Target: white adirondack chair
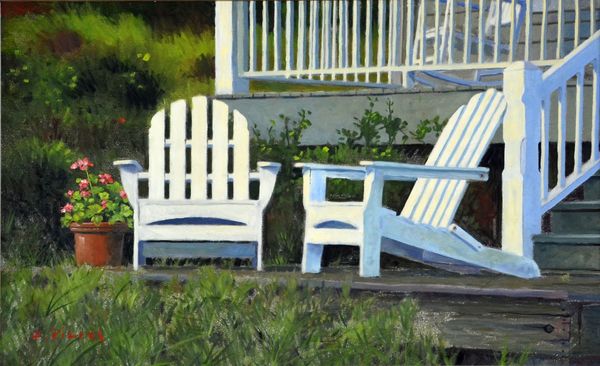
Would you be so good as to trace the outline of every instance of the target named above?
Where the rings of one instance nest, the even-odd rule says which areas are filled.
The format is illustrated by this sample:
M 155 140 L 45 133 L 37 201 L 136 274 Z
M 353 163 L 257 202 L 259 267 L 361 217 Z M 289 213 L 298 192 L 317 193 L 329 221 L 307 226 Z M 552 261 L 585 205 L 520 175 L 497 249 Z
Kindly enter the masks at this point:
M 206 257 L 251 258 L 257 270 L 262 270 L 262 247 L 263 211 L 270 200 L 280 167 L 278 163 L 258 162 L 258 172 L 250 172 L 249 159 L 249 130 L 246 118 L 236 110 L 233 111 L 233 138 L 229 139 L 228 123 L 229 108 L 223 101 L 212 100 L 212 139 L 209 140 L 208 97 L 198 96 L 191 99 L 191 126 L 186 126 L 187 105 L 183 99 L 170 104 L 169 136 L 166 135 L 165 109 L 153 115 L 149 132 L 149 172 L 143 172 L 139 163 L 132 160 L 121 160 L 114 163 L 119 168 L 124 188 L 134 209 L 134 270 L 145 263 L 145 257 L 191 258 Z M 258 200 L 251 200 L 249 196 L 249 185 L 252 180 L 261 181 Z M 148 180 L 148 198 L 138 196 L 138 181 Z M 232 173 L 229 169 L 230 152 L 233 152 Z M 168 172 L 165 167 L 166 149 L 168 149 Z M 187 131 L 191 131 L 191 138 L 186 137 Z M 168 184 L 168 197 L 165 189 Z M 209 150 L 213 151 L 210 159 Z
M 426 29 L 424 40 L 420 31 L 425 18 L 421 10 L 418 15 L 413 52 L 415 56 L 415 64 L 425 64 L 461 62 L 463 55 L 465 39 L 470 42 L 470 50 L 477 53 L 479 46 L 480 40 L 477 34 L 466 35 L 463 29 L 453 29 L 457 26 L 451 19 L 456 8 L 462 8 L 467 12 L 465 1 L 447 0 L 436 0 L 445 5 L 443 24 L 437 30 L 438 42 L 437 63 L 433 52 L 429 52 L 423 60 L 420 56 L 420 49 L 425 47 L 425 53 L 429 50 L 433 51 L 435 46 L 436 28 Z M 495 38 L 495 30 L 500 27 L 499 51 L 502 55 L 510 52 L 510 44 L 502 42 L 502 29 L 508 29 L 512 21 L 512 0 L 491 0 L 488 7 L 485 11 L 486 16 L 484 26 L 483 44 L 484 62 L 490 62 L 496 45 Z M 484 78 L 501 74 L 504 69 L 484 69 L 473 71 L 458 71 L 470 76 L 462 75 L 458 77 L 455 73 L 442 71 L 424 71 L 420 73 L 430 78 L 415 76 L 415 80 L 421 83 L 432 86 L 439 84 L 436 80 L 448 83 L 466 86 L 498 86 L 502 85 L 502 80 L 488 80 Z M 518 40 L 524 19 L 524 11 L 525 4 L 524 0 L 517 0 L 515 4 L 515 40 Z M 470 11 L 474 11 L 479 14 L 479 3 L 474 1 L 470 7 Z M 500 1 L 500 12 L 496 9 Z M 456 55 L 461 54 L 460 60 Z M 471 58 L 477 58 L 476 54 Z
M 359 272 L 361 276 L 378 276 L 380 269 L 380 255 L 381 251 L 450 269 L 464 270 L 465 266 L 477 269 L 485 269 L 526 278 L 535 277 L 541 275 L 534 260 L 484 246 L 454 223 L 453 218 L 466 189 L 468 180 L 487 180 L 487 169 L 477 167 L 495 132 L 502 122 L 506 107 L 504 96 L 499 92 L 491 89 L 486 92 L 473 96 L 467 105 L 461 106 L 450 119 L 424 166 L 387 162 L 361 162 L 360 166 L 340 166 L 320 164 L 300 163 L 295 166 L 303 168 L 304 190 L 304 203 L 306 218 L 302 272 L 320 272 L 322 251 L 325 245 L 352 245 L 360 247 L 360 261 Z M 363 202 L 329 202 L 325 196 L 327 178 L 341 178 L 353 180 L 364 180 Z M 382 192 L 385 180 L 417 180 L 400 216 L 393 211 L 382 207 Z

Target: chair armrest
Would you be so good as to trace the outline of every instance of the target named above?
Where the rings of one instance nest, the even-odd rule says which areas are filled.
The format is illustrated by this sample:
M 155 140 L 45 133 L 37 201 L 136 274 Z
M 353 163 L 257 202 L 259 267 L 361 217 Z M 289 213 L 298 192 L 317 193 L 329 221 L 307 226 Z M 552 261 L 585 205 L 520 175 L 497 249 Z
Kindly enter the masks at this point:
M 364 167 L 356 166 L 349 166 L 328 164 L 308 163 L 295 163 L 294 167 L 298 168 L 302 168 L 303 173 L 309 171 L 314 171 L 319 172 L 323 176 L 327 178 L 339 178 L 353 180 L 364 180 L 365 176 L 366 169 Z
M 119 160 L 113 162 L 113 165 L 119 167 L 120 170 L 124 168 L 135 173 L 143 171 L 143 169 L 141 165 L 135 160 Z
M 430 178 L 477 181 L 487 181 L 489 169 L 485 168 L 473 168 L 443 167 L 429 166 L 401 163 L 377 161 L 361 161 L 360 165 L 365 167 L 369 171 L 374 171 L 383 174 L 383 180 L 399 180 L 412 181 L 421 178 Z
M 133 160 L 119 160 L 112 163 L 119 168 L 122 184 L 130 202 L 136 211 L 137 204 L 138 194 L 138 177 L 139 173 L 143 171 L 142 167 L 137 161 Z
M 276 182 L 277 176 L 281 168 L 281 164 L 273 162 L 261 162 L 263 161 L 257 163 L 257 168 L 259 176 L 260 185 L 259 192 L 259 201 L 262 207 L 266 207 L 271 198 L 274 188 Z

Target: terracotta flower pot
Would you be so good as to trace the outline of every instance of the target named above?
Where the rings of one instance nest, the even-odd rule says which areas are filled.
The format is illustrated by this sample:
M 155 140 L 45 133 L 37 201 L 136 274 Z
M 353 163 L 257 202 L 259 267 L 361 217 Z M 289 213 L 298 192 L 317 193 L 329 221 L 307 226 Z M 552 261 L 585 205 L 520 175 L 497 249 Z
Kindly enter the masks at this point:
M 75 239 L 75 255 L 77 265 L 88 264 L 92 266 L 118 266 L 122 264 L 123 243 L 124 233 L 129 230 L 126 224 L 111 224 L 104 222 L 97 225 L 93 223 L 71 223 L 70 230 L 74 233 Z

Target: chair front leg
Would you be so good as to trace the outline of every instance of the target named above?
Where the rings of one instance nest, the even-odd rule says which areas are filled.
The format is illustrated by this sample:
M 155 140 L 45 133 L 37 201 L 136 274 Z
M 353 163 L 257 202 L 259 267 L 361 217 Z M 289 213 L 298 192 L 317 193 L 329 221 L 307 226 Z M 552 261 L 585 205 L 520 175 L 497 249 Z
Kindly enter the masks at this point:
M 301 265 L 302 273 L 319 273 L 321 270 L 321 263 L 324 246 L 325 245 L 313 244 L 305 242 L 303 248 L 302 267 Z
M 303 201 L 306 213 L 304 243 L 303 247 L 302 268 L 302 273 L 319 273 L 321 269 L 321 261 L 324 245 L 316 243 L 310 243 L 308 239 L 314 230 L 316 224 L 311 218 L 310 207 L 311 203 L 325 201 L 326 197 L 326 175 L 321 171 L 314 171 L 306 168 L 303 173 Z
M 380 275 L 381 235 L 381 229 L 380 214 L 382 206 L 382 200 L 384 181 L 383 174 L 375 169 L 368 169 L 364 185 L 364 192 L 365 210 L 363 216 L 363 239 L 360 248 L 359 276 L 364 277 L 376 277 Z

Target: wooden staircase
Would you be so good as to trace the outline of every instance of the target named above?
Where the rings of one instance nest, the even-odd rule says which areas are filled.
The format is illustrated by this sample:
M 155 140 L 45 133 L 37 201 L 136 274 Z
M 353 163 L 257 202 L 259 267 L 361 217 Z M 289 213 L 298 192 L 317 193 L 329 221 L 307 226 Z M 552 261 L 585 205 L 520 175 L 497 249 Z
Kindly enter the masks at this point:
M 550 270 L 585 270 L 600 271 L 600 172 L 583 184 L 583 200 L 562 202 L 550 211 L 551 223 L 551 231 L 534 237 L 534 258 L 541 269 Z

